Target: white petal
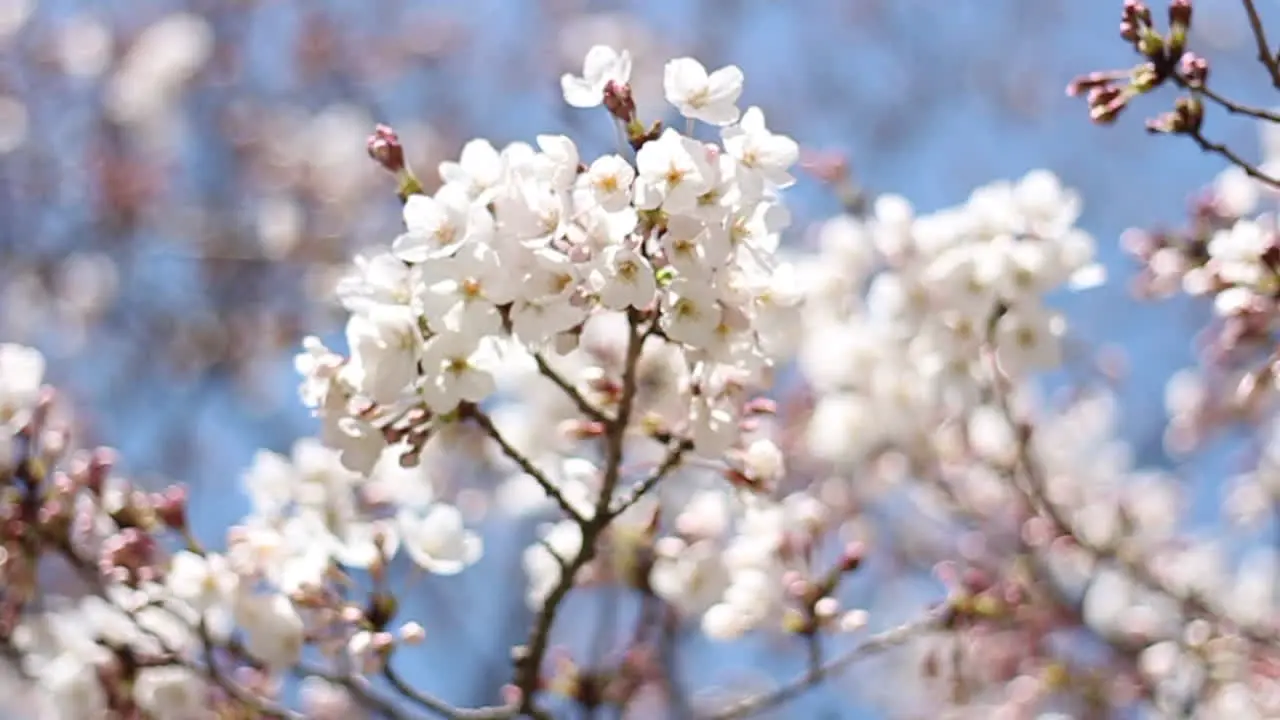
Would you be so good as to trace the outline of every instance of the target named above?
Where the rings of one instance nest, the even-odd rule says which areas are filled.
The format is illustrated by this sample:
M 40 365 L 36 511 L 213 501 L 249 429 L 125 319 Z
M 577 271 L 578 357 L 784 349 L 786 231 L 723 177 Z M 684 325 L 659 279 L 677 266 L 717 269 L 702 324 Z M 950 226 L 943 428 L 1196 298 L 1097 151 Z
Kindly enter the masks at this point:
M 607 79 L 608 72 L 616 65 L 619 59 L 617 52 L 611 47 L 603 45 L 596 45 L 589 50 L 584 60 L 583 76 L 586 81 L 594 83 Z
M 603 103 L 603 96 L 601 92 L 597 91 L 591 83 L 582 78 L 573 76 L 566 73 L 561 79 L 562 92 L 566 103 L 572 107 L 585 108 L 593 108 Z

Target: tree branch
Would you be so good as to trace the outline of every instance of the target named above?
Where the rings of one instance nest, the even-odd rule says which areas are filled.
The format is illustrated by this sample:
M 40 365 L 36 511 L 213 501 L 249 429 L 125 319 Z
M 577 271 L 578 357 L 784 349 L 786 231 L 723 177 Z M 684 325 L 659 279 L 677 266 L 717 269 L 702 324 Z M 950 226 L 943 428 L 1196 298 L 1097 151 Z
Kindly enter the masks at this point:
M 1274 188 L 1280 189 L 1280 180 L 1263 172 L 1256 166 L 1250 163 L 1233 151 L 1223 143 L 1219 143 L 1208 140 L 1198 129 L 1184 133 L 1192 138 L 1203 151 L 1216 154 L 1222 157 L 1232 164 L 1241 169 L 1248 175 Z
M 577 522 L 582 523 L 584 519 L 581 514 L 564 495 L 556 484 L 536 465 L 507 440 L 493 423 L 490 417 L 476 406 L 468 406 L 465 415 L 475 420 L 491 439 L 499 445 L 505 456 L 517 464 L 524 472 L 532 477 L 549 497 L 554 500 L 567 515 Z
M 735 720 L 752 716 L 781 705 L 798 697 L 824 680 L 841 672 L 860 660 L 904 644 L 921 635 L 946 628 L 954 615 L 951 605 L 941 605 L 922 618 L 873 635 L 829 662 L 811 667 L 808 671 L 771 692 L 751 697 L 712 713 L 699 716 L 699 720 Z
M 1262 20 L 1255 6 L 1254 0 L 1242 0 L 1244 8 L 1248 16 L 1251 29 L 1257 47 L 1258 59 L 1266 69 L 1275 88 L 1280 89 L 1280 64 L 1270 46 Z
M 540 373 L 550 380 L 570 398 L 582 414 L 597 422 L 609 424 L 610 418 L 606 413 L 594 405 L 571 383 L 547 363 L 545 357 L 540 353 L 535 353 L 534 358 Z
M 687 439 L 680 439 L 670 446 L 666 458 L 647 478 L 631 487 L 627 495 L 620 499 L 610 513 L 613 517 L 617 517 L 636 504 L 640 499 L 654 488 L 682 462 L 685 454 L 693 449 L 693 442 Z
M 546 598 L 535 619 L 527 645 L 516 649 L 515 685 L 520 692 L 519 712 L 536 717 L 544 717 L 545 713 L 536 706 L 535 697 L 539 684 L 542 662 L 548 647 L 551 631 L 559 606 L 572 587 L 577 573 L 595 556 L 598 538 L 615 516 L 607 512 L 620 477 L 626 435 L 637 390 L 638 365 L 644 338 L 640 330 L 642 315 L 631 309 L 628 313 L 628 336 L 618 413 L 607 425 L 605 437 L 605 468 L 599 496 L 591 519 L 577 518 L 582 534 L 581 546 L 577 554 L 562 570 L 559 581 Z
M 420 691 L 402 677 L 390 664 L 390 657 L 383 667 L 383 676 L 393 688 L 407 699 L 448 720 L 502 720 L 512 717 L 515 713 L 515 709 L 510 707 L 458 708 Z
M 1244 104 L 1231 100 L 1202 84 L 1192 83 L 1182 73 L 1174 74 L 1175 79 L 1180 86 L 1215 103 L 1231 114 L 1240 115 L 1274 123 L 1280 123 L 1280 113 Z

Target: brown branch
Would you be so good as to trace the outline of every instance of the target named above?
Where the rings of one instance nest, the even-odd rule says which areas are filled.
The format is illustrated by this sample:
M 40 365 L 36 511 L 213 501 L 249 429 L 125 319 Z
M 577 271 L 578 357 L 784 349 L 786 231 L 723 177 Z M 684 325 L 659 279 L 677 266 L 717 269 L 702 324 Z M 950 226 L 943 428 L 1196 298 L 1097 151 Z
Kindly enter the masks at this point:
M 392 668 L 388 659 L 383 668 L 383 676 L 395 690 L 407 699 L 448 720 L 503 720 L 514 716 L 516 710 L 511 707 L 458 708 L 423 692 L 415 688 Z
M 379 715 L 394 720 L 398 720 L 407 716 L 395 708 L 392 702 L 377 693 L 367 677 L 353 672 L 339 672 L 316 666 L 303 660 L 293 667 L 294 675 L 300 679 L 315 677 L 344 688 L 358 704 Z
M 534 358 L 540 373 L 550 380 L 570 398 L 581 413 L 596 422 L 609 423 L 610 419 L 606 413 L 591 403 L 575 386 L 549 365 L 541 353 L 535 353 Z
M 692 441 L 685 439 L 680 439 L 670 446 L 666 458 L 647 478 L 633 486 L 629 491 L 615 506 L 610 512 L 613 517 L 617 517 L 633 506 L 674 470 L 682 462 L 684 457 L 693 447 Z
M 1236 102 L 1220 94 L 1203 84 L 1191 81 L 1183 73 L 1176 73 L 1173 77 L 1179 86 L 1213 102 L 1231 114 L 1240 115 L 1274 123 L 1280 123 L 1280 112 L 1273 111 Z
M 699 720 L 737 720 L 755 715 L 779 706 L 800 696 L 824 680 L 843 671 L 858 661 L 904 644 L 921 635 L 946 628 L 954 616 L 954 612 L 950 605 L 942 605 L 931 611 L 924 617 L 873 635 L 829 662 L 812 667 L 806 672 L 773 691 L 748 698 L 714 712 L 699 716 Z
M 1255 6 L 1254 0 L 1242 0 L 1244 8 L 1248 16 L 1250 25 L 1258 51 L 1258 59 L 1266 69 L 1275 88 L 1280 89 L 1280 63 L 1272 50 L 1261 18 Z
M 519 712 L 538 718 L 550 716 L 536 706 L 535 695 L 539 686 L 542 662 L 548 648 L 551 630 L 561 603 L 572 587 L 577 573 L 595 557 L 598 539 L 615 516 L 607 511 L 621 475 L 623 451 L 636 394 L 639 360 L 645 336 L 640 331 L 642 316 L 638 311 L 632 310 L 628 312 L 628 336 L 618 413 L 607 425 L 605 437 L 605 468 L 599 496 L 592 517 L 588 519 L 578 518 L 582 539 L 580 550 L 562 569 L 560 579 L 544 601 L 536 616 L 527 644 L 515 650 L 516 668 L 514 683 L 520 694 Z
M 502 450 L 505 456 L 517 464 L 523 471 L 534 479 L 548 496 L 558 504 L 563 512 L 578 523 L 582 523 L 584 519 L 581 514 L 564 495 L 559 487 L 536 465 L 505 438 L 494 424 L 489 416 L 477 407 L 467 405 L 463 415 L 472 418 Z
M 1224 144 L 1210 141 L 1198 130 L 1194 130 L 1184 133 L 1195 141 L 1202 151 L 1219 155 L 1235 166 L 1243 170 L 1247 175 L 1275 188 L 1280 189 L 1280 180 L 1263 172 L 1257 167 L 1240 156 Z

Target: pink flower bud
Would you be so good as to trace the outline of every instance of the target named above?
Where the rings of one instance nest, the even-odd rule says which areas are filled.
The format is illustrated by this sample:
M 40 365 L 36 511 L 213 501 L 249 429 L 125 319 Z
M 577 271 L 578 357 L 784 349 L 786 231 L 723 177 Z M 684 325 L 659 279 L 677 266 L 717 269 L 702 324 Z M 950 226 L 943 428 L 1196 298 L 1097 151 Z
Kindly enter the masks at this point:
M 188 494 L 186 488 L 180 485 L 171 485 L 152 500 L 158 518 L 169 528 L 178 531 L 184 531 L 187 526 L 187 510 Z
M 405 166 L 403 148 L 397 134 L 391 127 L 379 123 L 367 141 L 367 150 L 370 157 L 386 170 L 397 174 L 404 170 Z

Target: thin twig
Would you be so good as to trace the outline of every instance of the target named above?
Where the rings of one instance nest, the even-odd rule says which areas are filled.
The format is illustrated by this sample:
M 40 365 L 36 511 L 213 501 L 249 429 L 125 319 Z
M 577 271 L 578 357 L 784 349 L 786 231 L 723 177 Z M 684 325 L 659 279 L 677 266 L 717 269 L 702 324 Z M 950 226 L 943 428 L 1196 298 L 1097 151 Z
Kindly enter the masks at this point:
M 873 635 L 829 662 L 818 665 L 773 691 L 748 698 L 709 714 L 699 716 L 701 720 L 737 720 L 755 715 L 783 704 L 798 697 L 824 680 L 846 669 L 858 661 L 901 645 L 924 634 L 945 628 L 953 616 L 952 608 L 948 605 L 943 605 L 931 611 L 924 617 Z
M 387 661 L 383 668 L 383 676 L 393 688 L 407 699 L 449 720 L 503 720 L 514 716 L 516 709 L 509 707 L 457 708 L 419 690 L 406 680 Z
M 1267 70 L 1274 87 L 1280 90 L 1280 64 L 1269 43 L 1263 23 L 1253 0 L 1242 0 L 1256 44 L 1258 53 L 1258 59 Z
M 621 499 L 609 513 L 615 517 L 620 515 L 633 506 L 664 479 L 683 461 L 684 457 L 693 447 L 693 443 L 686 439 L 680 439 L 670 446 L 667 455 L 664 460 L 648 477 L 630 488 L 628 494 Z
M 550 380 L 572 400 L 579 411 L 592 420 L 607 424 L 610 420 L 609 416 L 590 402 L 577 388 L 553 368 L 549 364 L 541 353 L 535 353 L 534 358 L 540 373 Z
M 1257 167 L 1240 156 L 1224 144 L 1210 141 L 1199 130 L 1186 132 L 1203 151 L 1216 154 L 1222 157 L 1232 164 L 1240 168 L 1248 175 L 1275 188 L 1280 189 L 1280 180 L 1263 172 Z
M 1173 76 L 1180 86 L 1213 102 L 1225 109 L 1228 113 L 1245 116 L 1274 123 L 1280 123 L 1280 112 L 1273 111 L 1244 104 L 1231 100 L 1202 84 L 1190 82 L 1183 74 L 1179 73 Z
M 299 679 L 314 677 L 343 688 L 362 706 L 377 713 L 379 716 L 397 720 L 408 716 L 396 708 L 391 701 L 380 696 L 366 677 L 350 672 L 341 672 L 320 667 L 303 660 L 293 667 L 294 673 Z
M 555 501 L 568 516 L 579 523 L 583 522 L 583 516 L 564 495 L 559 487 L 538 467 L 527 457 L 512 445 L 501 433 L 488 415 L 477 407 L 473 407 L 465 413 L 477 422 L 490 438 L 498 444 L 505 456 L 517 464 L 523 471 L 534 479 L 548 496 Z

